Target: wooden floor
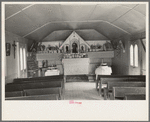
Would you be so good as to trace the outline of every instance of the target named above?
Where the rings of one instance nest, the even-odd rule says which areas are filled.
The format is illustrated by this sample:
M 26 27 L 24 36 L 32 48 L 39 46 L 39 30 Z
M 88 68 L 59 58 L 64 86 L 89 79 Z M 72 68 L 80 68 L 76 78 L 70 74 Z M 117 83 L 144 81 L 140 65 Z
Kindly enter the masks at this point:
M 98 91 L 96 91 L 95 84 L 95 82 L 66 82 L 65 85 L 65 93 L 64 100 L 104 100 L 104 98 L 99 96 L 98 93 Z

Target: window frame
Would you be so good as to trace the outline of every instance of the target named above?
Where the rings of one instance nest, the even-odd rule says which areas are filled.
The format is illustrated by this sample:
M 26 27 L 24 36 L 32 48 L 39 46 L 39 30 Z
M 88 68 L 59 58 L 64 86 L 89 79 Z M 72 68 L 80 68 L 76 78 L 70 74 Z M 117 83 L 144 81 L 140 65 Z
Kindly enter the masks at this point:
M 130 47 L 130 66 L 134 66 L 134 55 L 133 44 L 131 44 Z M 132 48 L 132 53 L 131 51 Z M 131 54 L 132 54 L 132 55 L 131 56 Z M 132 61 L 132 62 L 131 63 L 131 61 Z
M 136 43 L 134 46 L 134 67 L 138 67 L 138 62 L 139 64 L 138 57 L 139 59 L 138 54 L 138 45 Z M 136 47 L 137 47 L 137 48 L 136 49 Z
M 139 61 L 138 60 L 139 56 L 138 58 L 139 51 L 138 44 L 131 44 L 130 47 L 130 66 L 136 68 L 139 66 Z M 131 46 L 132 48 L 132 53 L 131 51 Z M 132 64 L 131 62 L 132 60 Z M 136 47 L 137 47 L 137 48 L 136 49 Z M 132 57 L 131 55 L 132 54 Z M 136 58 L 136 56 L 137 56 L 137 57 Z

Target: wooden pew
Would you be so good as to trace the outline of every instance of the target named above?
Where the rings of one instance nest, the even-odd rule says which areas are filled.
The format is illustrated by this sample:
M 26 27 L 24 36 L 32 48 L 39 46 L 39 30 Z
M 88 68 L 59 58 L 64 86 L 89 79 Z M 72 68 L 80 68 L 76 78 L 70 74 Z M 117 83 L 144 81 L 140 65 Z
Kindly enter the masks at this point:
M 5 92 L 5 97 L 18 97 L 23 96 L 23 91 L 16 91 L 12 92 Z
M 97 90 L 99 84 L 99 95 L 101 95 L 102 85 L 102 84 L 106 84 L 108 80 L 109 81 L 141 81 L 145 82 L 145 75 L 100 75 L 99 74 L 98 79 L 96 82 L 96 88 Z
M 110 96 L 111 100 L 115 100 L 117 98 L 122 98 L 122 100 L 125 96 L 125 94 L 131 94 L 129 93 L 135 94 L 133 93 L 137 94 L 135 93 L 142 94 L 146 94 L 146 88 L 144 87 L 113 87 L 112 95 L 111 98 Z
M 46 95 L 39 95 L 29 96 L 15 97 L 10 97 L 4 99 L 6 100 L 58 100 L 59 96 L 59 94 L 50 94 Z
M 50 79 L 52 80 L 46 79 L 40 79 L 36 80 L 28 80 L 22 81 L 18 81 L 11 83 L 8 84 L 21 84 L 24 83 L 22 84 L 27 83 L 31 83 L 44 82 L 50 82 L 59 81 L 63 82 L 63 79 Z
M 27 96 L 39 95 L 43 95 L 54 94 L 59 94 L 59 99 L 62 99 L 62 96 L 61 87 L 57 87 L 55 88 L 46 88 L 34 89 L 30 89 L 24 90 L 24 95 Z
M 5 87 L 5 92 L 20 91 L 22 91 L 26 89 L 32 89 L 47 88 L 55 88 L 60 87 L 61 89 L 62 97 L 62 99 L 65 93 L 64 85 L 62 81 L 55 81 L 53 82 L 43 82 L 31 83 L 33 82 L 29 83 L 13 84 L 14 83 L 10 84 L 7 84 Z
M 99 81 L 115 80 L 113 79 L 117 78 L 119 80 L 120 77 L 120 80 L 128 81 L 131 80 L 138 80 L 145 81 L 146 80 L 146 76 L 144 75 L 98 75 L 98 80 L 96 80 L 96 89 L 98 86 Z
M 125 94 L 124 100 L 146 100 L 146 95 L 144 94 Z
M 46 80 L 50 81 L 53 80 L 51 81 L 62 80 L 64 79 L 64 76 L 62 75 L 57 75 L 55 76 L 47 76 L 41 77 L 27 78 L 17 78 L 13 80 L 13 83 L 17 83 L 26 82 L 32 81 L 37 82 L 35 81 L 43 80 L 48 81 Z
M 108 97 L 108 92 L 112 92 L 114 86 L 115 87 L 145 87 L 146 85 L 146 83 L 144 82 L 135 82 L 125 81 L 127 82 L 123 81 L 109 81 L 107 82 L 107 86 L 108 87 L 104 88 L 104 99 L 105 101 Z
M 26 83 L 16 84 L 10 83 L 12 84 L 8 84 L 5 86 L 5 90 L 6 92 L 17 91 L 23 91 L 25 89 L 30 89 L 43 88 L 47 88 L 58 87 L 62 87 L 63 90 L 63 82 L 59 81 L 52 81 L 54 82 L 50 81 L 52 82 L 38 82 L 34 83 L 32 82 Z

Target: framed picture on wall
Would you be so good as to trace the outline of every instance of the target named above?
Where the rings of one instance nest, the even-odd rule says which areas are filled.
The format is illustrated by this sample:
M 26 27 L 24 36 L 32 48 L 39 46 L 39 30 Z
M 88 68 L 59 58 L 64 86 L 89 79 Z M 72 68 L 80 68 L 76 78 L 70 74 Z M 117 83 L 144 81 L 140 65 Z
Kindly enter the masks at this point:
M 6 56 L 10 56 L 10 53 L 11 47 L 10 43 L 6 43 Z

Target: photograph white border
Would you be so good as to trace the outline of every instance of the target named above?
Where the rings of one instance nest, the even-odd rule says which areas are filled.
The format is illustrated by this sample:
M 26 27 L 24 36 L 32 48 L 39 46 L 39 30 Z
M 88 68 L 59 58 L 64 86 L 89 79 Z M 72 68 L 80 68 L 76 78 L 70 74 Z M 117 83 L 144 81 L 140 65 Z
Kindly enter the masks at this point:
M 2 27 L 2 45 L 1 43 L 2 48 L 1 49 L 2 55 L 1 60 L 2 58 L 2 72 L 1 76 L 2 85 L 1 89 L 2 97 L 2 120 L 12 121 L 23 120 L 42 120 L 42 121 L 46 120 L 50 121 L 55 120 L 61 120 L 65 121 L 72 120 L 78 120 L 83 121 L 81 120 L 94 121 L 114 121 L 112 120 L 118 121 L 122 120 L 127 121 L 127 120 L 134 121 L 134 120 L 139 121 L 147 121 L 149 117 L 149 86 L 149 82 L 147 82 L 146 96 L 146 100 L 142 101 L 101 101 L 97 100 L 97 101 L 76 100 L 74 101 L 81 102 L 83 103 L 81 104 L 69 104 L 69 100 L 55 101 L 5 101 L 4 95 L 5 83 L 5 50 L 5 13 L 4 15 L 5 9 L 5 4 L 17 4 L 15 3 L 23 4 L 34 3 L 36 2 L 32 2 L 2 2 L 1 5 L 2 10 L 1 15 L 2 19 L 1 23 Z M 146 81 L 149 81 L 148 75 L 149 75 L 149 42 L 149 9 L 148 2 L 140 2 L 140 4 L 142 3 L 146 4 L 147 8 L 146 19 L 146 60 Z M 58 4 L 58 2 L 37 2 L 35 3 L 37 4 L 46 4 L 50 3 L 54 4 Z M 73 2 L 62 2 L 68 4 L 72 4 Z M 110 2 L 109 3 L 114 4 L 117 2 L 115 2 Z M 109 2 L 103 2 L 101 3 L 104 4 Z M 91 2 L 87 2 L 87 4 L 91 4 Z M 131 2 L 126 2 L 126 4 L 130 3 L 131 5 Z M 77 4 L 77 2 L 74 2 L 74 4 Z M 123 2 L 118 2 L 117 3 L 118 4 Z M 96 3 L 98 2 L 94 2 L 92 3 Z

